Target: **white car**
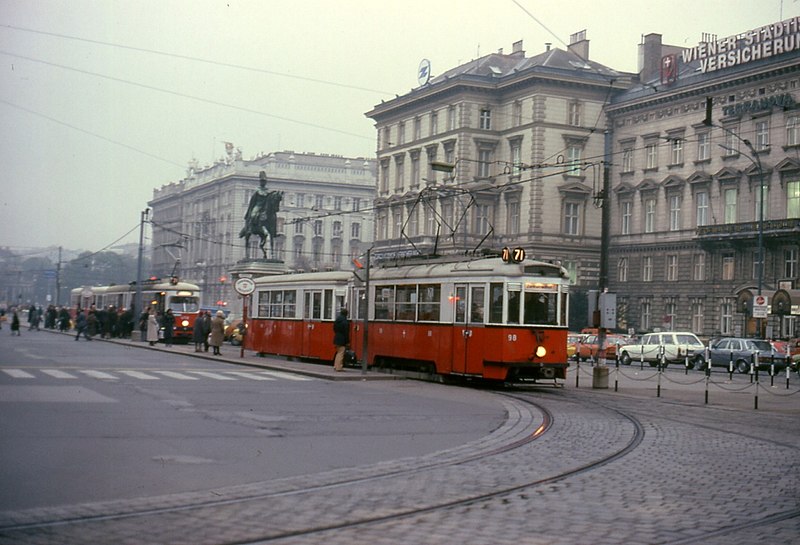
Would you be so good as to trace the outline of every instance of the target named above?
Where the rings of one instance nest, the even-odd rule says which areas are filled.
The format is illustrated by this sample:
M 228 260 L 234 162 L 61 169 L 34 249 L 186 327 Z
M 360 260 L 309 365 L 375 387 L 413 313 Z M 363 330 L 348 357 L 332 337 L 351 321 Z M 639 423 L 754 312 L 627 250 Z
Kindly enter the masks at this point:
M 660 332 L 643 335 L 638 343 L 620 346 L 619 350 L 620 356 L 620 362 L 624 365 L 629 365 L 633 362 L 646 361 L 653 367 L 657 366 L 663 353 L 665 367 L 669 362 L 677 363 L 683 363 L 687 354 L 691 357 L 695 351 L 704 349 L 704 345 L 696 335 L 690 332 Z

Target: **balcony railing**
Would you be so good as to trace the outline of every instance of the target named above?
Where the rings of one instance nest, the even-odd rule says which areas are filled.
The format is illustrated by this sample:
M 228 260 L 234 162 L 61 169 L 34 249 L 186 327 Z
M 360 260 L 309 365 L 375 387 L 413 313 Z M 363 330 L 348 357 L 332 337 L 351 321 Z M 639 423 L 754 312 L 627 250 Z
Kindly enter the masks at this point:
M 751 222 L 713 225 L 702 226 L 697 228 L 695 240 L 699 242 L 718 242 L 754 239 L 758 236 L 760 221 Z M 764 220 L 763 225 L 763 235 L 767 237 L 800 236 L 800 218 L 776 220 Z

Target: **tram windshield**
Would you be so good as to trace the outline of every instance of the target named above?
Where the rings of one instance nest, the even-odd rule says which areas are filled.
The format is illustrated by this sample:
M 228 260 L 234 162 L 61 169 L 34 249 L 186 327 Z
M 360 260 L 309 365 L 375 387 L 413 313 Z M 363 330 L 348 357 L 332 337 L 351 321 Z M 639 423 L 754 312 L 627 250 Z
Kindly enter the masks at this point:
M 199 311 L 199 298 L 195 296 L 172 296 L 169 300 L 169 308 L 173 310 L 173 312 L 183 312 L 190 313 Z

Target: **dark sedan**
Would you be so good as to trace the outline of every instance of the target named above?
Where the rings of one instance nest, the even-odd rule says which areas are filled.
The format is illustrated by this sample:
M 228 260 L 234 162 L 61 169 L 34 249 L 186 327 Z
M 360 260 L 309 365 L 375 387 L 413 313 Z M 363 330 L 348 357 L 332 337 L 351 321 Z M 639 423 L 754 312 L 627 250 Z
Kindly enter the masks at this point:
M 749 373 L 751 366 L 758 355 L 759 370 L 769 370 L 774 359 L 775 368 L 776 372 L 786 368 L 786 356 L 774 351 L 770 342 L 766 340 L 728 337 L 714 340 L 710 342 L 707 351 L 696 351 L 692 359 L 693 366 L 701 370 L 706 370 L 709 359 L 712 367 L 723 367 L 728 368 L 732 361 L 734 369 L 741 373 Z

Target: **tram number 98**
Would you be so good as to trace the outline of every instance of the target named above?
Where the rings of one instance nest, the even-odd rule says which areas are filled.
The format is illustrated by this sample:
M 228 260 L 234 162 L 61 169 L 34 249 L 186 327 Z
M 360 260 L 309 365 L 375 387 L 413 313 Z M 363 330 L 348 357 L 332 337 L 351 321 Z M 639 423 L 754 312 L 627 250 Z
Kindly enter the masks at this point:
M 526 256 L 524 248 L 512 248 L 504 247 L 502 250 L 502 260 L 507 263 L 518 263 L 523 262 Z
M 508 342 L 516 342 L 517 340 L 517 335 L 515 334 L 508 334 L 507 337 Z

